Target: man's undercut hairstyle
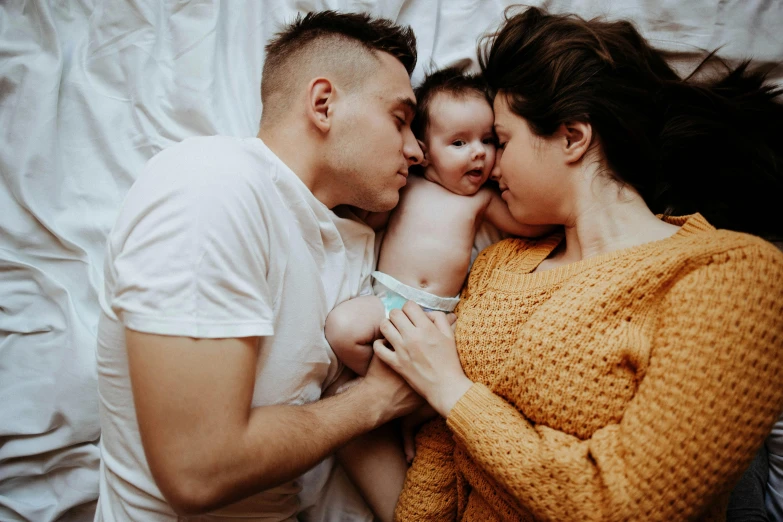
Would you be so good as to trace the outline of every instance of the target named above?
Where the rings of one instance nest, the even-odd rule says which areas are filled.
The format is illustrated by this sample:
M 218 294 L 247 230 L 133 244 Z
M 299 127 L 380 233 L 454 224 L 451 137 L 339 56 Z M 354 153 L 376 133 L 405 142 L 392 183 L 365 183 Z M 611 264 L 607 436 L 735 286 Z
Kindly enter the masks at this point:
M 428 127 L 431 104 L 437 94 L 442 93 L 461 98 L 468 96 L 476 96 L 486 100 L 491 107 L 493 101 L 489 96 L 488 88 L 485 81 L 481 75 L 466 73 L 466 67 L 452 66 L 427 75 L 423 81 L 414 91 L 417 102 L 417 110 L 412 125 L 412 130 L 416 138 L 423 141 Z
M 398 26 L 388 19 L 376 18 L 364 13 L 343 13 L 327 10 L 299 16 L 267 43 L 261 86 L 261 97 L 266 118 L 272 119 L 291 110 L 291 95 L 297 91 L 297 84 L 302 81 L 308 81 L 320 72 L 339 74 L 345 88 L 354 89 L 370 76 L 373 68 L 378 64 L 378 52 L 384 52 L 393 56 L 403 65 L 410 76 L 415 68 L 417 57 L 415 35 L 409 26 Z

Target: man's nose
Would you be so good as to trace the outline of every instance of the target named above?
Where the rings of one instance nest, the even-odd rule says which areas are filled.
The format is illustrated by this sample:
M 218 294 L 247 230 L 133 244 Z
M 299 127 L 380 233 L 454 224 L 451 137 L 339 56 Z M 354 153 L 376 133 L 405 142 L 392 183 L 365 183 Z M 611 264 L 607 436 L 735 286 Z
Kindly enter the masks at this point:
M 410 129 L 406 134 L 406 138 L 403 147 L 403 153 L 405 156 L 409 166 L 420 164 L 423 160 L 424 154 L 415 137 Z

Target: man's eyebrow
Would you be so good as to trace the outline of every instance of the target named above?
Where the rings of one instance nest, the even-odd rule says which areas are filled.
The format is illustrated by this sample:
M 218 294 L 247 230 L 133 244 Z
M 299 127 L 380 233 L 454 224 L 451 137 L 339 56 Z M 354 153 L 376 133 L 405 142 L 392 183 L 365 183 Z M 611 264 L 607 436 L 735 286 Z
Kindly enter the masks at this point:
M 402 97 L 397 98 L 396 103 L 397 105 L 402 106 L 408 109 L 412 115 L 415 115 L 417 107 L 416 102 L 412 99 L 408 97 Z

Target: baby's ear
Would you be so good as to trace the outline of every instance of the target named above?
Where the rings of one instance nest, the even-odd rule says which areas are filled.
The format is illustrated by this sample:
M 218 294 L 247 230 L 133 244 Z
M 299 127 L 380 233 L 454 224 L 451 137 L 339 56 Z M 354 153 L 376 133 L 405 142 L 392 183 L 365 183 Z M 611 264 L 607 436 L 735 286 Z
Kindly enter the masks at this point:
M 429 163 L 429 157 L 428 150 L 426 146 L 423 141 L 417 139 L 417 142 L 421 149 L 423 154 L 423 158 L 421 163 L 419 165 L 424 168 L 428 167 Z

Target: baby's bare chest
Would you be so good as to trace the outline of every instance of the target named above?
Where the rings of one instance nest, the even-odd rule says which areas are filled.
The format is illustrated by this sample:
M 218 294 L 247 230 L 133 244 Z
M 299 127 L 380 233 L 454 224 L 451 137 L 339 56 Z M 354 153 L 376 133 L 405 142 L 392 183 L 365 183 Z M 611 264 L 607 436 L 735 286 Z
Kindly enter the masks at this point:
M 472 245 L 482 208 L 481 198 L 453 194 L 440 187 L 428 182 L 421 183 L 406 192 L 395 212 L 390 225 L 390 232 L 401 235 L 415 236 L 442 242 L 447 241 L 458 246 L 466 246 L 469 250 Z

